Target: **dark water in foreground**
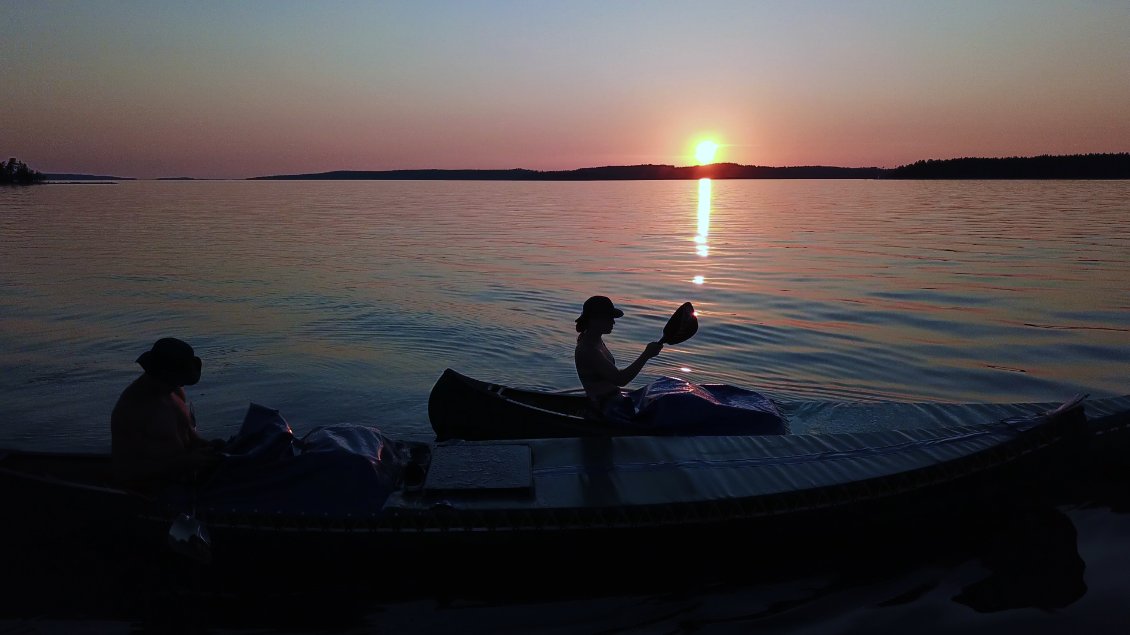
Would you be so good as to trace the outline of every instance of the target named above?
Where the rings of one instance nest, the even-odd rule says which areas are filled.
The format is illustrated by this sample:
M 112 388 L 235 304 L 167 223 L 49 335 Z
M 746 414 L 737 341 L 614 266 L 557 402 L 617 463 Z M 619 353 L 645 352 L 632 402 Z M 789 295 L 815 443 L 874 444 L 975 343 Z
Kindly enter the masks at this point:
M 911 182 L 721 181 L 717 182 L 541 183 L 397 182 L 377 183 L 141 182 L 102 186 L 51 186 L 0 192 L 0 447 L 101 451 L 108 447 L 108 414 L 118 393 L 138 372 L 132 360 L 157 337 L 173 334 L 189 340 L 204 359 L 204 379 L 190 391 L 203 427 L 215 437 L 234 432 L 250 400 L 281 410 L 299 433 L 325 423 L 373 424 L 394 438 L 429 438 L 425 399 L 445 366 L 490 381 L 550 389 L 574 388 L 572 320 L 587 295 L 607 293 L 628 312 L 608 342 L 618 359 L 629 361 L 681 301 L 694 301 L 703 325 L 693 340 L 664 352 L 639 380 L 664 374 L 755 388 L 785 401 L 1049 402 L 1085 392 L 1097 397 L 1130 393 L 1130 182 Z M 795 574 L 672 580 L 664 590 L 627 586 L 619 593 L 525 599 L 452 597 L 386 602 L 379 597 L 282 589 L 270 599 L 216 598 L 184 585 L 122 593 L 95 554 L 63 567 L 41 588 L 6 570 L 3 586 L 30 588 L 32 597 L 0 603 L 0 632 L 124 632 L 135 629 L 217 632 L 620 632 L 629 633 L 1122 632 L 1130 619 L 1130 521 L 1118 499 L 1086 487 L 1080 497 L 1056 509 L 1076 532 L 1085 592 L 1060 607 L 979 611 L 951 599 L 992 572 L 977 550 L 963 546 L 884 557 L 882 544 L 849 563 L 812 564 L 799 552 Z M 1028 537 L 1022 552 L 1046 572 L 1039 532 L 1027 532 L 1033 518 L 1022 516 L 1006 535 Z M 695 545 L 673 545 L 665 557 L 694 559 Z M 821 420 L 813 432 L 840 431 L 836 420 Z M 594 577 L 617 576 L 615 562 Z

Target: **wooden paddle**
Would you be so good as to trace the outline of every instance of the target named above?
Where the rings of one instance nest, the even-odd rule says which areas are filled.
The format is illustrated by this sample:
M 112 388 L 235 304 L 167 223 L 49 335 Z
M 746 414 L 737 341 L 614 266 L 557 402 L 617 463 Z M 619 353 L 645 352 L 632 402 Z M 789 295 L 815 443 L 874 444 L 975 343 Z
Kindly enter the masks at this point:
M 663 330 L 663 337 L 658 341 L 662 344 L 671 345 L 682 343 L 692 337 L 698 331 L 698 321 L 694 308 L 690 302 L 684 302 L 669 319 Z

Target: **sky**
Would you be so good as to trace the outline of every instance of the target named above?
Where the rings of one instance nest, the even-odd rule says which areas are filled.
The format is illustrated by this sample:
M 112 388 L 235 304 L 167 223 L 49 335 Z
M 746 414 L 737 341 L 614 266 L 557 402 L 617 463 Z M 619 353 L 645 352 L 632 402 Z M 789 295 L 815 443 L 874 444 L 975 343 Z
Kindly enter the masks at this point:
M 895 167 L 921 159 L 1130 151 L 1130 2 L 1123 0 L 680 1 L 542 0 L 270 1 L 215 2 L 0 0 L 0 155 L 17 157 L 42 172 L 70 172 L 139 177 L 231 178 L 338 170 L 517 168 L 552 170 L 608 165 L 695 164 L 694 144 L 709 137 L 720 145 L 714 160 L 765 166 L 815 165 Z

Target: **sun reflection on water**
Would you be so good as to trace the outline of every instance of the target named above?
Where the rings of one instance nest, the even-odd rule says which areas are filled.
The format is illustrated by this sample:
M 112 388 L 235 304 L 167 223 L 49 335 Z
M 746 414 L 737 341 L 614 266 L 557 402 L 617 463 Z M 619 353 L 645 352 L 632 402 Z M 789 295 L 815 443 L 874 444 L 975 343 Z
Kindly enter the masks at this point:
M 694 239 L 696 246 L 696 252 L 699 257 L 709 257 L 709 249 L 708 240 L 710 220 L 712 183 L 710 178 L 701 178 L 699 182 L 699 190 L 697 220 L 697 233 Z M 695 277 L 695 284 L 702 284 L 702 276 Z

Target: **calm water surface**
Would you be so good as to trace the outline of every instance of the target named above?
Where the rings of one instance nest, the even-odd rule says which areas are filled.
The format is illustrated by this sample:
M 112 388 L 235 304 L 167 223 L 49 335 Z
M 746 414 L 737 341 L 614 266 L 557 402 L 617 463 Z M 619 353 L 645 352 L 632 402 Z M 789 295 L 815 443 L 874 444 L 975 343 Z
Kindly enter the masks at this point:
M 206 435 L 233 434 L 250 401 L 280 409 L 299 434 L 319 424 L 350 422 L 375 425 L 394 438 L 431 438 L 425 407 L 430 388 L 446 366 L 491 381 L 548 389 L 575 388 L 573 320 L 588 295 L 607 294 L 627 311 L 608 343 L 622 364 L 632 360 L 682 301 L 694 301 L 702 324 L 697 336 L 650 362 L 638 383 L 665 374 L 752 387 L 784 401 L 1050 402 L 1086 391 L 1097 397 L 1130 394 L 1130 182 L 715 181 L 711 182 L 478 183 L 474 182 L 154 182 L 0 188 L 0 447 L 102 451 L 109 447 L 109 413 L 118 394 L 140 371 L 132 361 L 158 337 L 175 334 L 191 342 L 204 360 L 203 380 L 189 390 Z M 971 553 L 947 561 L 929 553 L 881 576 L 837 573 L 776 584 L 703 585 L 677 592 L 512 605 L 428 599 L 390 606 L 373 597 L 354 617 L 334 615 L 336 632 L 504 632 L 884 633 L 1125 632 L 1130 564 L 1128 517 L 1096 490 L 1097 505 L 1065 508 L 1085 570 L 1086 593 L 1059 611 L 1024 608 L 979 614 L 951 599 L 987 572 Z M 130 632 L 138 619 L 114 613 L 109 623 L 84 610 L 50 619 L 18 606 L 0 617 L 0 628 L 45 632 Z M 307 626 L 279 617 L 265 626 L 285 633 L 324 628 L 329 604 L 311 603 Z M 265 632 L 244 619 L 194 612 L 192 619 L 229 632 Z M 1021 524 L 1005 541 L 1045 551 L 1040 531 Z M 794 420 L 794 430 L 831 431 L 859 426 L 825 419 L 818 426 Z M 184 612 L 144 609 L 165 624 Z M 95 566 L 82 590 L 100 588 L 102 572 Z M 675 546 L 671 553 L 693 559 L 693 546 Z
M 128 182 L 115 185 L 62 185 L 0 190 L 0 322 L 0 446 L 97 450 L 108 447 L 108 416 L 118 392 L 140 371 L 132 361 L 158 337 L 175 334 L 193 344 L 204 361 L 203 380 L 189 390 L 204 428 L 218 436 L 234 431 L 250 401 L 279 409 L 297 430 L 343 421 L 375 425 L 394 437 L 429 438 L 426 403 L 430 388 L 446 366 L 486 380 L 538 388 L 569 389 L 579 385 L 572 366 L 573 320 L 588 295 L 607 294 L 627 311 L 608 342 L 621 364 L 632 360 L 682 301 L 693 301 L 700 315 L 701 331 L 648 365 L 638 383 L 664 374 L 751 387 L 783 400 L 1057 402 L 1082 391 L 1103 397 L 1130 392 L 1130 182 L 667 181 L 559 183 L 461 182 Z

